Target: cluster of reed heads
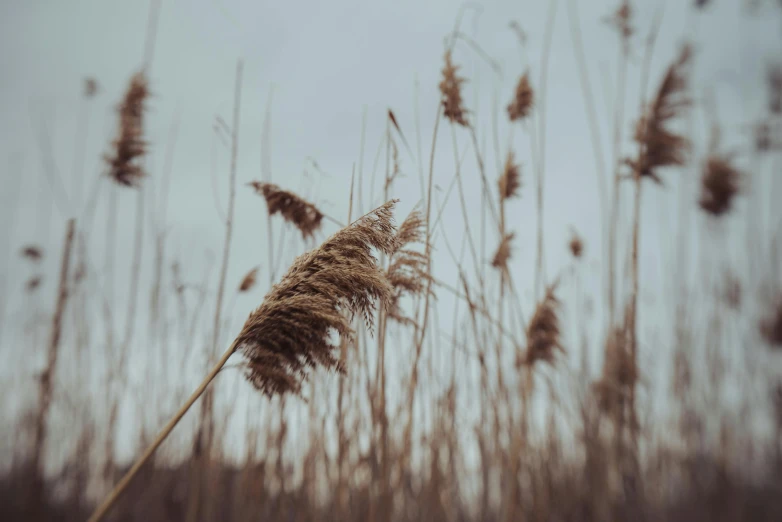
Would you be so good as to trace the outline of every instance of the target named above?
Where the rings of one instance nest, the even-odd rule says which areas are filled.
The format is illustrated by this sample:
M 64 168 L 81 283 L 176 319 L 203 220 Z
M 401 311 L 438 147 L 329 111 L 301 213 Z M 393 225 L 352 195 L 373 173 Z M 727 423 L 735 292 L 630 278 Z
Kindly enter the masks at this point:
M 399 200 L 387 198 L 401 170 L 396 135 L 410 151 L 397 116 L 389 109 L 388 166 L 383 192 L 388 201 L 344 226 L 314 248 L 298 255 L 249 316 L 218 362 L 210 345 L 208 374 L 155 438 L 142 427 L 138 455 L 131 467 L 112 469 L 97 505 L 86 499 L 89 473 L 67 473 L 93 465 L 95 432 L 86 430 L 61 477 L 49 476 L 42 454 L 53 443 L 48 399 L 38 407 L 34 464 L 14 468 L 0 484 L 4 498 L 10 498 L 14 478 L 28 471 L 38 485 L 18 510 L 26 516 L 100 519 L 247 520 L 261 515 L 268 520 L 580 520 L 635 519 L 772 520 L 780 505 L 782 446 L 730 428 L 734 416 L 709 410 L 721 396 L 719 372 L 731 334 L 717 326 L 727 314 L 721 302 L 710 307 L 705 351 L 684 330 L 697 330 L 692 313 L 673 335 L 677 435 L 660 438 L 642 400 L 653 396 L 644 386 L 643 362 L 654 356 L 639 326 L 641 282 L 641 195 L 649 180 L 664 188 L 670 172 L 690 170 L 692 143 L 677 127 L 693 104 L 688 72 L 695 54 L 688 44 L 670 64 L 635 121 L 632 153 L 617 158 L 612 170 L 616 206 L 626 185 L 633 185 L 626 248 L 605 253 L 615 260 L 623 254 L 629 275 L 625 282 L 610 270 L 609 308 L 599 343 L 587 335 L 582 314 L 587 302 L 580 294 L 568 305 L 561 293 L 580 287 L 588 257 L 583 239 L 575 229 L 561 251 L 571 253 L 566 269 L 548 279 L 543 268 L 543 169 L 533 163 L 529 183 L 511 146 L 492 185 L 463 92 L 466 81 L 454 60 L 455 34 L 444 56 L 438 117 L 473 140 L 479 175 L 482 220 L 498 243 L 492 256 L 479 251 L 465 206 L 461 170 L 454 174 L 466 227 L 462 249 L 472 255 L 472 267 L 453 256 L 459 277 L 455 286 L 441 280 L 432 262 L 439 221 L 433 202 L 434 144 L 423 201 L 396 227 L 393 213 Z M 190 409 L 237 353 L 247 381 L 264 397 L 264 423 L 247 416 L 245 459 L 237 465 L 225 456 L 225 430 L 206 446 L 206 457 L 172 463 L 154 455 Z M 118 134 L 105 158 L 110 180 L 119 185 L 144 189 L 146 144 L 144 121 L 149 88 L 145 70 L 133 76 L 118 110 Z M 701 162 L 697 206 L 710 223 L 729 219 L 749 177 L 715 138 Z M 322 237 L 325 222 L 341 223 L 292 191 L 264 180 L 246 183 L 264 200 L 268 223 L 297 230 L 305 242 Z M 536 190 L 537 242 L 534 306 L 526 318 L 514 268 L 514 206 L 524 204 L 527 185 Z M 64 312 L 86 298 L 67 268 L 74 241 L 86 241 L 85 230 L 67 235 L 44 375 L 56 374 Z M 505 111 L 508 122 L 533 137 L 542 128 L 531 71 L 522 71 Z M 782 147 L 773 134 L 782 113 L 782 69 L 772 67 L 768 76 L 770 98 L 768 116 L 757 125 L 756 154 L 779 155 Z M 749 336 L 776 351 L 782 347 L 782 290 L 767 295 Z M 626 51 L 634 34 L 631 3 L 623 0 L 611 19 Z M 771 419 L 776 437 L 782 436 L 782 379 L 769 374 Z M 435 319 L 437 295 L 446 293 L 455 303 L 452 333 L 445 333 Z M 235 408 L 230 399 L 201 410 L 197 430 L 228 424 L 219 407 Z M 237 294 L 251 295 L 269 266 L 252 267 L 235 287 Z M 291 409 L 305 403 L 308 430 L 297 439 L 290 434 Z M 759 451 L 777 465 L 765 470 L 745 464 L 746 454 Z M 602 371 L 590 374 L 587 351 L 594 344 L 602 350 Z M 44 249 L 28 244 L 20 254 L 31 263 L 40 263 Z M 55 498 L 55 486 L 79 477 L 65 501 Z M 228 264 L 232 221 L 227 218 L 223 274 Z M 111 423 L 105 459 L 112 460 L 116 428 Z M 192 316 L 191 333 L 196 330 L 204 297 L 201 293 Z M 161 348 L 169 338 L 154 322 L 155 346 Z M 52 396 L 52 380 L 40 380 L 40 396 Z M 178 306 L 184 308 L 184 284 L 175 282 Z M 84 96 L 95 97 L 98 83 L 89 80 Z M 26 283 L 31 294 L 42 282 L 37 274 Z M 778 265 L 767 285 L 780 286 Z M 697 357 L 703 357 L 707 376 L 697 370 Z M 694 391 L 698 375 L 706 400 Z M 221 324 L 221 299 L 217 299 L 216 324 Z M 183 394 L 159 391 L 183 402 Z M 235 160 L 229 188 L 235 190 Z M 238 72 L 236 114 L 240 114 Z M 574 362 L 578 343 L 582 360 Z M 183 328 L 185 341 L 195 337 Z M 613 290 L 624 282 L 625 293 Z

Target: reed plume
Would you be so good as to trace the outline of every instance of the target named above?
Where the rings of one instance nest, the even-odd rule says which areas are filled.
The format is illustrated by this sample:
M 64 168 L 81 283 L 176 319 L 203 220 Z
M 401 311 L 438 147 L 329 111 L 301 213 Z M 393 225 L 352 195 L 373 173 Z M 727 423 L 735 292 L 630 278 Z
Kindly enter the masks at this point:
M 469 126 L 466 116 L 468 111 L 463 107 L 463 103 L 461 91 L 462 84 L 467 80 L 457 75 L 457 71 L 459 67 L 454 65 L 452 61 L 451 50 L 449 49 L 445 54 L 444 58 L 445 62 L 442 72 L 443 79 L 438 86 L 442 96 L 442 104 L 444 111 L 444 116 L 450 121 L 465 127 Z
M 511 150 L 508 154 L 502 174 L 498 180 L 498 186 L 500 198 L 504 200 L 520 196 L 519 191 L 521 187 L 521 176 L 519 170 L 519 165 L 514 163 L 514 155 Z
M 529 78 L 529 72 L 525 72 L 520 78 L 515 89 L 513 101 L 506 107 L 510 121 L 515 121 L 524 119 L 529 115 L 534 104 L 534 92 L 531 86 Z
M 545 297 L 539 302 L 526 330 L 527 348 L 522 360 L 517 361 L 518 366 L 522 364 L 531 366 L 540 361 L 553 365 L 556 359 L 556 352 L 558 351 L 564 354 L 565 350 L 560 341 L 560 330 L 558 312 L 560 302 L 555 295 L 557 280 L 546 288 Z
M 243 278 L 238 288 L 239 292 L 246 292 L 253 288 L 256 284 L 259 267 L 255 267 L 248 272 Z
M 272 288 L 259 308 L 251 313 L 234 344 L 245 356 L 248 369 L 246 376 L 253 386 L 268 396 L 290 392 L 298 395 L 309 368 L 319 365 L 329 370 L 345 371 L 337 355 L 340 347 L 329 339 L 332 330 L 342 337 L 352 336 L 350 325 L 353 314 L 361 314 L 370 330 L 376 300 L 389 301 L 395 292 L 372 253 L 373 248 L 386 254 L 394 253 L 397 243 L 391 218 L 395 201 L 391 201 L 335 234 L 317 249 L 298 257 L 282 280 Z
M 634 29 L 631 23 L 633 13 L 629 0 L 622 0 L 619 6 L 613 14 L 607 20 L 608 23 L 616 29 L 620 36 L 625 47 L 629 44 L 629 38 L 634 34 Z
M 32 293 L 39 288 L 43 280 L 43 276 L 39 275 L 35 275 L 28 279 L 25 284 L 25 288 L 28 293 Z
M 731 210 L 733 200 L 738 193 L 741 176 L 741 172 L 732 165 L 728 157 L 717 155 L 713 155 L 708 158 L 704 167 L 701 182 L 701 196 L 699 202 L 700 207 L 706 212 L 715 216 L 721 216 Z
M 571 233 L 571 238 L 568 244 L 568 247 L 570 251 L 572 256 L 577 259 L 583 255 L 584 246 L 583 241 L 574 229 Z
M 287 221 L 291 223 L 299 229 L 303 238 L 312 237 L 315 231 L 320 228 L 324 215 L 313 205 L 292 192 L 286 191 L 274 184 L 256 181 L 247 184 L 266 200 L 269 216 L 279 213 Z
M 492 264 L 493 267 L 501 270 L 507 273 L 507 263 L 512 254 L 511 243 L 515 236 L 515 233 L 506 233 L 503 237 L 493 257 Z
M 109 164 L 109 176 L 117 183 L 124 186 L 137 187 L 145 175 L 144 169 L 138 163 L 146 152 L 147 143 L 143 138 L 143 118 L 145 107 L 145 101 L 149 94 L 147 78 L 143 72 L 138 72 L 132 77 L 124 98 L 118 109 L 119 115 L 119 136 L 114 142 L 114 154 L 104 156 L 105 161 Z
M 662 181 L 657 172 L 659 168 L 684 165 L 686 158 L 686 153 L 689 147 L 689 139 L 671 130 L 666 126 L 691 103 L 684 93 L 687 87 L 686 67 L 691 57 L 691 48 L 685 44 L 677 61 L 670 65 L 654 99 L 636 125 L 634 140 L 640 145 L 638 157 L 634 159 L 626 159 L 625 163 L 633 169 L 633 177 L 647 177 L 662 185 Z
M 629 327 L 630 314 L 629 307 L 626 311 L 625 325 L 613 328 L 610 333 L 606 342 L 605 355 L 601 378 L 594 386 L 597 396 L 598 404 L 603 412 L 618 415 L 623 413 L 625 404 L 631 400 L 632 393 L 639 376 L 638 369 L 633 357 Z
M 38 262 L 43 258 L 43 252 L 42 248 L 36 245 L 28 245 L 23 247 L 21 251 L 21 256 L 31 261 Z
M 426 283 L 430 277 L 427 270 L 428 254 L 415 251 L 410 249 L 413 244 L 423 242 L 425 235 L 425 221 L 419 209 L 414 209 L 400 225 L 396 234 L 394 250 L 391 254 L 386 276 L 393 290 L 388 306 L 387 317 L 403 324 L 414 325 L 415 321 L 402 313 L 399 302 L 403 295 L 420 295 L 426 291 Z

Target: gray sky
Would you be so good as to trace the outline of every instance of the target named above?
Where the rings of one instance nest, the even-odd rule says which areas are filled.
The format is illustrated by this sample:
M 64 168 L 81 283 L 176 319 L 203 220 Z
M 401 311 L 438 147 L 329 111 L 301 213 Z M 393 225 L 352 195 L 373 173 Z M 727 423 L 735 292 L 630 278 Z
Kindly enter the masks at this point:
M 418 96 L 422 165 L 428 162 L 446 34 L 452 30 L 460 3 L 447 1 L 339 2 L 270 2 L 217 0 L 163 1 L 150 80 L 153 93 L 146 123 L 151 149 L 144 195 L 148 210 L 159 196 L 164 159 L 175 122 L 177 127 L 167 221 L 170 257 L 180 259 L 186 281 L 201 281 L 207 252 L 217 259 L 224 233 L 214 198 L 212 169 L 215 164 L 220 206 L 225 207 L 229 153 L 212 131 L 216 116 L 231 124 L 236 59 L 244 60 L 235 232 L 228 281 L 231 292 L 247 269 L 260 264 L 262 281 L 269 281 L 263 203 L 243 183 L 260 177 L 264 112 L 270 106 L 268 159 L 273 181 L 316 201 L 327 214 L 345 221 L 352 167 L 363 168 L 362 212 L 379 203 L 384 157 L 380 157 L 374 195 L 370 193 L 374 161 L 386 124 L 386 108 L 392 108 L 416 157 L 415 101 Z M 86 201 L 115 131 L 115 109 L 132 73 L 141 66 L 149 2 L 55 1 L 32 0 L 0 4 L 0 98 L 1 246 L 11 251 L 1 259 L 9 317 L 18 317 L 24 301 L 22 285 L 32 270 L 16 254 L 23 243 L 42 243 L 48 251 L 44 296 L 53 296 L 56 261 L 66 215 L 84 216 L 77 203 Z M 651 85 L 655 87 L 685 38 L 695 40 L 696 58 L 693 80 L 695 98 L 713 95 L 726 146 L 745 151 L 749 140 L 740 128 L 761 114 L 765 106 L 765 65 L 780 52 L 780 13 L 770 1 L 749 15 L 738 0 L 715 0 L 703 14 L 692 13 L 689 1 L 638 2 L 634 56 L 628 74 L 624 134 L 628 138 L 638 113 L 641 43 L 660 8 L 664 13 L 652 63 Z M 466 11 L 461 31 L 471 36 L 501 67 L 501 76 L 462 41 L 453 57 L 469 80 L 464 100 L 472 111 L 492 187 L 510 143 L 524 168 L 523 197 L 508 206 L 509 225 L 518 237 L 512 269 L 528 310 L 531 305 L 534 267 L 535 210 L 528 126 L 511 129 L 504 111 L 519 75 L 529 68 L 535 89 L 539 89 L 546 20 L 551 1 L 477 1 Z M 585 239 L 588 259 L 581 269 L 585 291 L 594 293 L 600 315 L 600 210 L 594 153 L 572 37 L 572 0 L 560 0 L 557 7 L 545 93 L 538 90 L 536 111 L 545 111 L 545 223 L 547 274 L 551 277 L 569 265 L 566 246 L 573 225 Z M 615 9 L 617 1 L 578 2 L 583 46 L 606 162 L 610 162 L 612 109 L 616 102 L 617 36 L 602 20 Z M 654 296 L 673 282 L 661 279 L 676 236 L 675 204 L 680 193 L 672 172 L 666 189 L 648 189 L 643 208 L 642 270 L 645 305 L 655 309 Z M 118 190 L 117 274 L 129 271 L 135 201 L 131 190 Z M 403 177 L 394 188 L 400 220 L 421 198 L 417 161 L 399 145 Z M 435 163 L 436 202 L 442 200 L 454 174 L 454 158 L 451 129 L 441 124 Z M 441 231 L 458 251 L 465 227 L 455 191 L 444 213 Z M 103 183 L 96 215 L 92 261 L 101 269 L 108 183 Z M 230 337 L 268 287 L 264 285 L 250 295 L 238 297 L 232 307 L 233 322 L 224 335 Z M 463 168 L 471 211 L 478 210 L 480 185 L 473 151 L 468 151 Z M 441 235 L 434 264 L 437 278 L 453 283 L 456 275 Z M 710 119 L 699 107 L 688 124 L 699 141 L 694 153 L 702 155 Z M 67 188 L 69 205 L 56 206 L 49 187 L 52 174 Z M 101 86 L 96 98 L 86 103 L 80 96 L 84 77 L 93 75 Z M 41 149 L 41 135 L 48 134 L 56 172 L 48 171 Z M 441 327 L 450 332 L 451 297 L 441 295 Z M 500 158 L 495 158 L 491 129 L 491 111 L 498 112 Z M 289 232 L 285 257 L 289 260 L 306 247 Z M 508 24 L 514 19 L 525 30 L 527 44 L 522 48 Z M 86 121 L 85 167 L 76 173 L 80 143 Z M 457 129 L 454 135 L 460 152 L 471 142 L 465 130 Z M 118 302 L 128 293 L 125 275 L 114 283 Z M 487 264 L 498 240 L 494 232 L 486 238 Z M 366 145 L 363 158 L 359 156 L 363 114 L 366 118 Z M 151 279 L 150 266 L 144 266 L 144 282 Z M 622 156 L 632 151 L 625 138 Z M 327 234 L 337 229 L 327 222 Z

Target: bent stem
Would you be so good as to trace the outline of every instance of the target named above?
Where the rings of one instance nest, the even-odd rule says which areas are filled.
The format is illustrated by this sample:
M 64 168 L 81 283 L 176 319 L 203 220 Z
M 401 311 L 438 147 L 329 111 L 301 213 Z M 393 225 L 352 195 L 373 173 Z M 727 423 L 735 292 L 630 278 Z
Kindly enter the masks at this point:
M 203 393 L 222 368 L 233 354 L 237 347 L 235 340 L 198 387 L 192 394 L 185 403 L 168 422 L 150 445 L 117 484 L 99 507 L 93 513 L 87 522 L 99 522 L 117 500 L 141 468 L 150 458 L 161 444 L 162 444 L 182 418 Z

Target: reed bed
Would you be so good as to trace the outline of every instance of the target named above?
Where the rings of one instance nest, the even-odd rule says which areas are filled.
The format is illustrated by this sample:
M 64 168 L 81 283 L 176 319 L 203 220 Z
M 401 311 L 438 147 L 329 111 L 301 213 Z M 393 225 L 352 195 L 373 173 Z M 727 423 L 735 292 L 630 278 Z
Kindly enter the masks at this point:
M 599 199 L 582 223 L 564 224 L 559 209 L 583 200 L 581 193 L 556 202 L 545 157 L 569 151 L 546 151 L 546 111 L 557 103 L 547 82 L 557 2 L 548 7 L 538 59 L 528 59 L 527 34 L 514 22 L 524 59 L 504 71 L 461 27 L 464 7 L 442 51 L 432 51 L 432 147 L 423 150 L 420 122 L 406 121 L 404 112 L 386 107 L 372 174 L 363 169 L 365 136 L 354 173 L 326 174 L 312 157 L 307 165 L 330 183 L 345 183 L 345 221 L 309 182 L 305 190 L 272 179 L 265 123 L 261 177 L 237 192 L 237 181 L 255 177 L 238 164 L 240 123 L 255 116 L 241 107 L 244 63 L 237 62 L 232 125 L 215 118 L 215 157 L 228 156 L 227 199 L 216 174 L 211 179 L 223 244 L 204 246 L 222 254 L 217 260 L 199 258 L 195 248 L 180 246 L 166 215 L 169 179 L 150 162 L 150 94 L 161 72 L 150 74 L 160 4 L 152 3 L 143 67 L 131 75 L 113 115 L 116 130 L 90 196 L 51 244 L 23 237 L 11 248 L 21 281 L 13 315 L 0 313 L 0 347 L 17 378 L 2 390 L 20 404 L 1 433 L 7 438 L 0 478 L 0 503 L 8 520 L 323 521 L 413 522 L 602 521 L 606 520 L 777 521 L 782 515 L 782 281 L 780 277 L 782 207 L 773 201 L 781 155 L 782 75 L 774 62 L 767 67 L 764 110 L 743 134 L 722 126 L 708 97 L 693 88 L 698 51 L 689 41 L 653 58 L 660 20 L 638 20 L 633 2 L 622 0 L 605 20 L 617 34 L 616 95 L 607 126 L 598 121 L 575 0 L 567 5 L 590 135 L 574 137 L 594 147 Z M 488 109 L 478 101 L 469 63 L 488 68 L 494 81 L 512 78 Z M 625 107 L 629 71 L 640 72 L 639 105 Z M 126 275 L 115 244 L 123 234 L 134 234 Z M 237 205 L 261 210 L 266 227 L 242 221 Z M 705 145 L 693 126 L 698 110 L 707 113 L 710 139 Z M 657 232 L 676 247 L 669 261 L 647 237 Z M 84 81 L 82 96 L 94 101 L 105 93 L 92 76 Z M 58 201 L 82 203 L 80 183 L 64 187 Z M 117 201 L 135 197 L 136 221 L 129 224 Z M 711 2 L 692 2 L 690 15 L 706 21 Z M 611 163 L 600 142 L 606 128 L 614 134 Z M 153 227 L 154 248 L 145 250 L 145 231 Z M 235 254 L 248 243 L 258 259 Z M 592 221 L 600 223 L 597 241 L 588 234 Z M 198 415 L 185 415 L 198 402 Z

